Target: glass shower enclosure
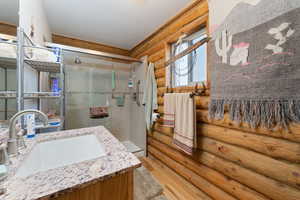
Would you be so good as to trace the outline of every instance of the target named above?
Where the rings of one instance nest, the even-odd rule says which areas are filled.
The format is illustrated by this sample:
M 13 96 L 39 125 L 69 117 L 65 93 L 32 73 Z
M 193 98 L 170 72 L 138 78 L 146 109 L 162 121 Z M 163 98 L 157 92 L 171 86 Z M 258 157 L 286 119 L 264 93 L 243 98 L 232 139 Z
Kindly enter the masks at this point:
M 146 136 L 143 142 L 133 142 L 134 138 L 146 135 L 146 131 L 138 131 L 130 119 L 133 119 L 140 108 L 136 108 L 136 103 L 133 98 L 133 94 L 135 86 L 129 87 L 129 83 L 135 76 L 132 69 L 138 64 L 120 63 L 90 55 L 76 52 L 65 51 L 64 55 L 65 71 L 66 112 L 65 125 L 65 129 L 72 129 L 96 126 L 104 126 L 118 139 L 123 142 L 125 146 L 130 146 L 133 150 L 131 151 L 141 151 L 145 149 Z M 94 108 L 97 107 L 104 107 L 108 108 L 108 117 L 100 118 L 92 118 L 90 115 L 90 108 Z M 139 118 L 137 122 L 144 127 L 144 118 Z

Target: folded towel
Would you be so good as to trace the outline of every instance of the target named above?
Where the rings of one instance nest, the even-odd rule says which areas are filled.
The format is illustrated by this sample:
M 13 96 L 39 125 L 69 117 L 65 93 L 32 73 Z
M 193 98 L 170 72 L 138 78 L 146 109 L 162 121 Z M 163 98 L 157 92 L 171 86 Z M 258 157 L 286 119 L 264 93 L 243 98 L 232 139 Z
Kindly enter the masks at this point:
M 32 53 L 32 57 L 30 59 L 37 61 L 50 62 L 57 62 L 58 58 L 57 60 L 57 55 L 55 55 L 55 53 L 49 50 L 45 49 L 37 49 L 31 48 Z M 40 47 L 39 45 L 38 47 Z M 28 51 L 30 51 L 29 49 Z
M 191 155 L 193 152 L 197 147 L 197 143 L 196 122 L 196 109 L 194 101 L 194 98 L 191 98 L 189 93 L 180 93 L 174 94 L 176 96 L 175 115 L 175 124 L 173 140 L 174 144 L 183 151 Z
M 163 126 L 174 128 L 175 124 L 175 115 L 176 99 L 176 95 L 174 94 L 165 94 L 164 97 L 164 113 L 163 122 Z
M 16 45 L 9 44 L 5 43 L 0 43 L 0 53 L 1 57 L 16 58 L 16 55 L 17 49 Z M 10 40 L 9 42 L 11 42 Z
M 90 109 L 90 118 L 102 118 L 109 117 L 108 111 L 108 107 L 93 107 L 91 108 Z

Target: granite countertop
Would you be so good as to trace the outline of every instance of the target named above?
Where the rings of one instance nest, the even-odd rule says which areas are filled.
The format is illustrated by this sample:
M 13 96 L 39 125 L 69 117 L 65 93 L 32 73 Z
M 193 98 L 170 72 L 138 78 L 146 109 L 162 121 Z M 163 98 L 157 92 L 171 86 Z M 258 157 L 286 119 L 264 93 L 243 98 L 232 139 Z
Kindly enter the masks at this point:
M 100 181 L 141 166 L 140 161 L 121 144 L 107 129 L 102 126 L 95 127 L 71 130 L 38 135 L 35 139 L 26 139 L 27 148 L 21 151 L 19 156 L 12 158 L 9 168 L 8 178 L 4 181 L 3 186 L 7 189 L 6 193 L 0 196 L 0 200 L 23 200 L 48 199 L 62 193 Z M 85 135 L 94 134 L 103 145 L 106 153 L 106 156 L 90 160 L 40 172 L 38 172 L 25 178 L 20 178 L 15 176 L 16 171 L 25 160 L 36 144 L 46 141 L 72 137 Z

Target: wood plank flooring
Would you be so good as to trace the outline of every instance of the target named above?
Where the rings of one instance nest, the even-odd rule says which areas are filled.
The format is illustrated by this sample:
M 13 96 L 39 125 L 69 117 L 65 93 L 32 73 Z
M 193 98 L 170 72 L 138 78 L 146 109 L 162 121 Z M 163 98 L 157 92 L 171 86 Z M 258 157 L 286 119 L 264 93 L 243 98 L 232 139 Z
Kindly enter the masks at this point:
M 166 166 L 154 157 L 150 156 L 151 157 L 144 157 L 140 158 L 141 162 L 142 162 L 144 167 L 148 169 L 150 172 L 164 188 L 164 194 L 168 199 L 169 200 L 213 200 L 209 197 L 203 192 L 190 183 L 180 176 L 178 175 L 172 170 Z

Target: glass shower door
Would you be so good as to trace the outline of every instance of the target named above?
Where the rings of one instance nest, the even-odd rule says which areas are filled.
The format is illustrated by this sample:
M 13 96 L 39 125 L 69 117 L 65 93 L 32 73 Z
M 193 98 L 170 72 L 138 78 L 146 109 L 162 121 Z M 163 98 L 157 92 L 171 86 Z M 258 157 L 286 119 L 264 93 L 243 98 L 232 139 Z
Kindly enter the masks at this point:
M 108 129 L 111 125 L 111 121 L 109 118 L 97 119 L 91 119 L 89 111 L 91 107 L 108 106 L 107 104 L 110 102 L 111 94 L 111 71 L 93 68 L 92 68 L 83 64 L 79 65 L 67 65 L 66 68 L 66 129 L 70 129 L 79 128 L 102 125 L 106 126 Z M 108 114 L 111 116 L 111 113 Z

